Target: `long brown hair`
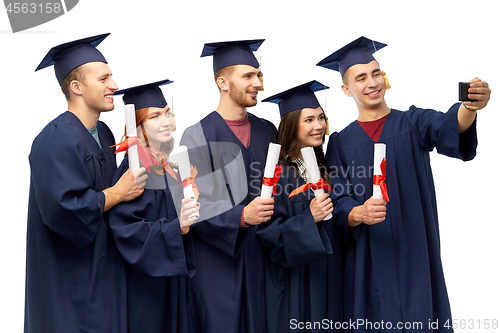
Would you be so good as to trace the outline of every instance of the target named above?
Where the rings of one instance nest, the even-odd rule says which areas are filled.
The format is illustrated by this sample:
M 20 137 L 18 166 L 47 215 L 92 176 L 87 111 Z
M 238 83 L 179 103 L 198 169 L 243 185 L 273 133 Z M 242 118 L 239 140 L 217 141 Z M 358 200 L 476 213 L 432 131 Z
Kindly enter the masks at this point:
M 136 121 L 136 126 L 141 128 L 144 140 L 140 139 L 141 143 L 146 147 L 148 151 L 155 159 L 159 164 L 157 165 L 152 164 L 150 169 L 157 174 L 161 175 L 164 174 L 165 168 L 163 165 L 163 162 L 168 163 L 179 180 L 177 165 L 167 160 L 174 147 L 175 142 L 173 137 L 169 142 L 161 143 L 160 147 L 159 152 L 155 152 L 151 150 L 148 137 L 145 130 L 143 125 L 146 120 L 149 113 L 149 108 L 142 108 L 135 111 Z M 173 126 L 172 131 L 175 130 Z M 126 131 L 124 136 L 126 137 Z M 174 125 L 175 127 L 175 120 Z
M 302 109 L 297 109 L 282 116 L 276 135 L 277 139 L 277 143 L 281 145 L 279 160 L 287 165 L 296 167 L 296 174 L 299 175 L 299 171 L 296 166 L 292 161 L 300 155 L 300 143 L 297 137 L 297 132 Z M 327 171 L 326 162 L 322 144 L 318 146 L 313 147 L 320 172 L 320 176 L 331 186 L 331 181 Z M 325 141 L 325 134 L 323 134 L 322 143 Z

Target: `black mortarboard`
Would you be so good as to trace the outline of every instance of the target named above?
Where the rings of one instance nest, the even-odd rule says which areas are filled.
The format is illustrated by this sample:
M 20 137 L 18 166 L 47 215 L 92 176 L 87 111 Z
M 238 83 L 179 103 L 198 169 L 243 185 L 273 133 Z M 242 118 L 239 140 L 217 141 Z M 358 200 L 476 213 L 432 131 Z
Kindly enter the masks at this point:
M 281 117 L 287 113 L 296 110 L 306 108 L 316 108 L 320 106 L 320 104 L 315 96 L 314 92 L 330 88 L 314 80 L 295 87 L 269 97 L 263 100 L 263 102 L 270 102 L 278 104 Z
M 159 86 L 169 84 L 174 82 L 167 79 L 160 81 L 146 84 L 129 88 L 116 91 L 113 95 L 119 95 L 124 94 L 123 98 L 124 104 L 134 104 L 136 110 L 143 108 L 154 107 L 163 108 L 168 105 Z
M 348 44 L 343 47 L 319 62 L 316 66 L 320 66 L 340 72 L 342 76 L 351 66 L 358 64 L 366 64 L 376 59 L 371 54 L 388 45 L 368 39 L 363 36 Z
M 54 65 L 55 73 L 60 86 L 62 81 L 71 70 L 86 63 L 98 61 L 98 62 L 108 63 L 100 51 L 96 49 L 96 46 L 100 44 L 110 33 L 106 33 L 73 41 L 56 46 L 51 49 L 44 58 L 35 71 L 42 69 L 49 66 Z
M 210 43 L 205 44 L 202 52 L 201 57 L 209 56 L 213 56 L 213 64 L 214 74 L 222 68 L 233 65 L 249 65 L 258 68 L 260 66 L 253 52 L 257 50 L 264 41 L 264 39 L 257 39 L 255 40 L 246 40 Z

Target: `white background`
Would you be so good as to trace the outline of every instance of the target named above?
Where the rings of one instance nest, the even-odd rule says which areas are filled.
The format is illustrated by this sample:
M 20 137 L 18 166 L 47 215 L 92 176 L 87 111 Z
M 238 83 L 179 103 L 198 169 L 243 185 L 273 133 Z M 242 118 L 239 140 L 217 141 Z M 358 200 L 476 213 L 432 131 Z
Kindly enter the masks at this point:
M 390 45 L 376 54 L 392 85 L 386 96 L 389 107 L 405 110 L 411 105 L 445 111 L 458 100 L 458 81 L 467 81 L 476 76 L 488 82 L 493 92 L 488 107 L 478 113 L 478 149 L 476 159 L 466 163 L 431 153 L 438 200 L 443 264 L 454 319 L 474 320 L 474 328 L 457 331 L 481 331 L 485 320 L 500 319 L 499 260 L 500 232 L 496 191 L 499 187 L 498 149 L 499 115 L 499 42 L 498 2 L 494 1 L 251 1 L 155 1 L 81 0 L 75 8 L 62 17 L 24 32 L 12 34 L 5 10 L 0 10 L 0 89 L 1 117 L 4 128 L 1 132 L 1 225 L 0 257 L 2 281 L 0 285 L 0 332 L 21 332 L 23 328 L 27 207 L 30 175 L 28 157 L 32 141 L 47 123 L 65 110 L 67 105 L 58 85 L 52 68 L 33 72 L 50 47 L 72 40 L 107 32 L 112 33 L 100 46 L 121 89 L 167 78 L 175 81 L 173 91 L 177 130 L 174 137 L 179 141 L 183 130 L 216 108 L 218 101 L 218 91 L 213 80 L 212 58 L 199 58 L 204 42 L 266 38 L 256 57 L 261 57 L 265 91 L 259 94 L 259 100 L 299 84 L 315 79 L 332 88 L 317 95 L 323 105 L 325 99 L 331 130 L 339 131 L 358 116 L 355 103 L 340 91 L 341 79 L 338 73 L 314 65 L 337 49 L 362 35 Z M 118 141 L 123 133 L 124 119 L 122 98 L 116 98 L 114 111 L 102 115 L 101 119 L 110 126 Z M 260 103 L 249 111 L 279 124 L 278 108 L 274 104 Z M 172 89 L 171 85 L 162 88 L 171 105 Z

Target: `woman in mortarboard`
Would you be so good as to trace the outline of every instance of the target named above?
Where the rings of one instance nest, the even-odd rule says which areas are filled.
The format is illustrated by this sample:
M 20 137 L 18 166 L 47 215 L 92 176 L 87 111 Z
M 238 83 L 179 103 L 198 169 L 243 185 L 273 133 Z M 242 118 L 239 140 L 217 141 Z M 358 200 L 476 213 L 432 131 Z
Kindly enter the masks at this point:
M 327 118 L 313 92 L 328 88 L 316 81 L 312 81 L 263 100 L 279 104 L 281 119 L 277 134 L 277 143 L 281 145 L 280 160 L 282 172 L 276 186 L 275 208 L 272 218 L 258 226 L 256 232 L 264 247 L 269 260 L 266 263 L 266 304 L 268 327 L 268 332 L 309 331 L 320 331 L 335 330 L 334 323 L 341 321 L 341 260 L 339 242 L 341 233 L 331 220 L 323 220 L 334 210 L 328 192 L 316 199 L 312 190 L 308 186 L 311 182 L 308 176 L 300 149 L 306 147 L 314 147 L 321 177 L 321 184 L 331 184 L 326 168 L 322 146 L 327 129 Z
M 174 142 L 172 135 L 175 125 L 173 115 L 159 87 L 173 81 L 165 80 L 119 91 L 115 95 L 124 94 L 124 102 L 135 106 L 136 123 L 138 127 L 138 148 L 141 164 L 150 170 L 144 192 L 138 199 L 114 207 L 110 212 L 110 226 L 118 249 L 127 263 L 128 294 L 127 305 L 129 332 L 187 332 L 186 277 L 194 276 L 195 268 L 191 234 L 188 229 L 197 217 L 188 217 L 199 210 L 197 203 L 190 198 L 183 199 L 181 205 L 182 187 L 176 165 L 168 161 Z M 129 159 L 126 155 L 114 178 L 116 181 L 129 167 Z M 182 206 L 179 217 L 175 207 Z

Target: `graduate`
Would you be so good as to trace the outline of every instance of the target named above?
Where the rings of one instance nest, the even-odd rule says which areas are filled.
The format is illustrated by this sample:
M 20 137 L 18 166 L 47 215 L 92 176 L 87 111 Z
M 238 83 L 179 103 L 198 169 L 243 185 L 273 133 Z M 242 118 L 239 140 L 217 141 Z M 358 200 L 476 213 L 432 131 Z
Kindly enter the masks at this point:
M 182 188 L 176 165 L 167 160 L 174 147 L 173 133 L 175 124 L 174 116 L 163 95 L 160 86 L 174 82 L 169 80 L 164 80 L 117 91 L 115 95 L 123 95 L 124 104 L 134 104 L 139 143 L 138 147 L 141 164 L 149 170 L 144 193 L 137 199 L 119 204 L 111 209 L 109 215 L 110 225 L 118 250 L 127 263 L 127 275 L 128 297 L 127 308 L 129 332 L 188 332 L 188 323 L 186 297 L 186 278 L 195 275 L 195 264 L 190 226 L 198 216 L 188 217 L 199 210 L 199 205 L 190 198 L 183 198 L 181 213 L 177 214 L 176 205 L 181 206 Z M 115 182 L 129 167 L 129 159 L 126 155 L 113 178 Z
M 255 234 L 255 225 L 268 220 L 273 213 L 273 198 L 262 199 L 258 197 L 269 143 L 275 140 L 276 129 L 272 123 L 247 112 L 247 108 L 257 105 L 257 95 L 262 86 L 259 65 L 254 53 L 264 40 L 206 43 L 201 56 L 213 56 L 213 64 L 216 83 L 220 92 L 220 101 L 216 110 L 185 131 L 180 144 L 188 146 L 191 163 L 198 169 L 197 185 L 200 192 L 199 201 L 201 205 L 200 220 L 191 226 L 195 246 L 197 273 L 188 283 L 188 297 L 191 316 L 192 331 L 217 333 L 224 332 L 266 332 L 265 292 L 264 283 L 264 255 L 262 247 Z
M 121 201 L 133 200 L 141 194 L 147 177 L 144 168 L 138 169 L 134 174 L 127 172 L 112 186 L 112 178 L 116 168 L 114 149 L 114 138 L 108 127 L 99 120 L 100 113 L 114 110 L 113 93 L 118 89 L 104 56 L 95 47 L 110 34 L 104 34 L 61 44 L 51 49 L 36 70 L 54 65 L 56 77 L 68 103 L 68 110 L 49 123 L 34 140 L 29 158 L 31 173 L 28 213 L 25 309 L 25 332 L 98 332 L 127 333 L 126 310 L 126 279 L 124 263 L 116 248 L 109 230 L 106 211 Z
M 281 175 L 276 186 L 276 197 L 274 213 L 270 220 L 257 226 L 256 232 L 263 245 L 269 260 L 266 261 L 266 303 L 268 332 L 295 332 L 299 328 L 306 328 L 298 331 L 324 332 L 331 328 L 334 332 L 334 325 L 330 326 L 329 321 L 340 322 L 342 318 L 341 311 L 342 301 L 341 297 L 342 273 L 340 246 L 342 232 L 332 219 L 324 220 L 333 210 L 332 202 L 327 191 L 317 201 L 311 188 L 290 197 L 291 192 L 310 183 L 300 149 L 306 147 L 314 147 L 321 175 L 326 184 L 330 184 L 322 146 L 328 126 L 326 116 L 313 92 L 329 88 L 316 81 L 311 81 L 267 98 L 262 101 L 278 103 L 281 119 L 277 133 L 277 143 L 281 145 L 280 158 Z M 324 319 L 328 320 L 328 325 L 324 325 Z M 345 222 L 344 233 L 348 226 Z
M 406 112 L 392 109 L 386 104 L 384 97 L 389 86 L 385 75 L 371 53 L 387 45 L 361 37 L 321 61 L 318 65 L 341 72 L 342 90 L 348 96 L 353 98 L 358 110 L 358 118 L 338 134 L 330 136 L 326 156 L 332 180 L 334 205 L 334 218 L 348 222 L 349 233 L 344 282 L 344 301 L 345 321 L 361 319 L 370 324 L 356 326 L 355 332 L 432 332 L 453 331 L 444 326 L 451 323 L 451 314 L 440 255 L 440 243 L 436 197 L 430 162 L 429 152 L 437 148 L 437 153 L 467 161 L 473 159 L 476 153 L 477 140 L 476 131 L 476 111 L 486 107 L 491 93 L 487 83 L 476 78 L 472 82 L 468 97 L 477 100 L 454 104 L 446 113 L 411 106 Z M 374 147 L 375 142 L 386 143 L 385 183 L 388 190 L 384 199 L 372 199 Z M 396 327 L 398 323 L 403 323 L 403 328 Z

